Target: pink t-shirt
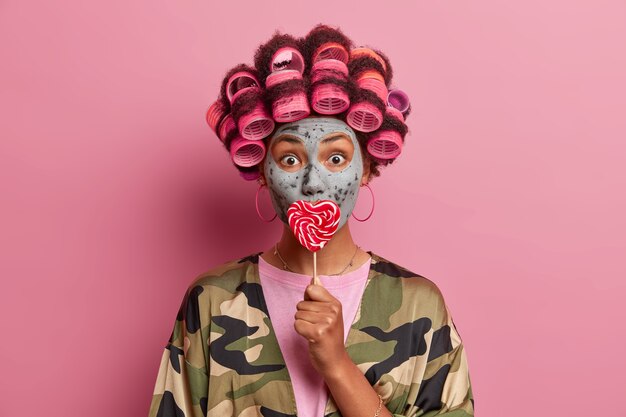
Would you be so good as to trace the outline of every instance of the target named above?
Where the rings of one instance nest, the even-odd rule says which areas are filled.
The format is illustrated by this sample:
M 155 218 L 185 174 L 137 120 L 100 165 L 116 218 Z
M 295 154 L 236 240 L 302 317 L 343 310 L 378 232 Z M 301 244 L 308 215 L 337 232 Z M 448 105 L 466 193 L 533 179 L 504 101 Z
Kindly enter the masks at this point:
M 270 318 L 294 388 L 298 417 L 323 417 L 326 403 L 328 399 L 328 391 L 322 378 L 311 364 L 308 353 L 308 341 L 294 330 L 296 304 L 304 299 L 304 289 L 310 284 L 312 277 L 283 270 L 267 263 L 263 258 L 259 256 L 259 275 Z M 344 344 L 362 298 L 370 268 L 371 258 L 356 270 L 340 276 L 319 276 L 324 287 L 341 302 L 344 322 Z

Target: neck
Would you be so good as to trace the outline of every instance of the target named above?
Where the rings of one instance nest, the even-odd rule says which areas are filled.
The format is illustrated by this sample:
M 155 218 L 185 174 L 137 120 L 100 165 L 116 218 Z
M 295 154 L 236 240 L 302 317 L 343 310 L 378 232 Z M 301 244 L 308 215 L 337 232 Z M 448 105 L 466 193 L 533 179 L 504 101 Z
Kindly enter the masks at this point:
M 345 268 L 353 257 L 354 259 L 352 268 L 348 268 L 345 272 L 358 268 L 363 262 L 359 262 L 363 257 L 358 255 L 366 254 L 359 249 L 355 257 L 356 245 L 352 238 L 348 223 L 346 223 L 343 227 L 336 232 L 332 238 L 321 250 L 317 251 L 317 271 L 318 275 L 331 275 L 339 273 Z M 285 225 L 281 238 L 277 245 L 280 254 L 293 272 L 313 276 L 313 254 L 299 243 L 288 225 Z M 273 264 L 282 268 L 282 262 L 277 259 L 277 256 L 273 256 Z M 273 253 L 273 247 L 265 253 Z

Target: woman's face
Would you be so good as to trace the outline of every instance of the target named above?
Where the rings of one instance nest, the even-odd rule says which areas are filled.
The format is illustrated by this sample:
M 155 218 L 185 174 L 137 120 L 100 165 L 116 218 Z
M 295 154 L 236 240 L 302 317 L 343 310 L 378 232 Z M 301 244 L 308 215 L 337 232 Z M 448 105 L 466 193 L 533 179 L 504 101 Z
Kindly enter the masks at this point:
M 311 117 L 280 126 L 270 140 L 268 153 L 263 164 L 263 173 L 269 188 L 273 205 L 281 220 L 287 224 L 287 209 L 296 200 L 315 201 L 327 199 L 335 202 L 341 210 L 340 228 L 346 223 L 355 205 L 359 188 L 363 180 L 364 166 L 359 143 L 353 130 L 341 120 L 328 117 Z

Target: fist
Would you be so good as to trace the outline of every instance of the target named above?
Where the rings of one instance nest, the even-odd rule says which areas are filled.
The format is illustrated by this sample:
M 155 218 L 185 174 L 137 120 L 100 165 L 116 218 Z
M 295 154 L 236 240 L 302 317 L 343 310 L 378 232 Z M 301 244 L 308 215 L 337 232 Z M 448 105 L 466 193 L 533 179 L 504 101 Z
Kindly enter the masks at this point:
M 313 284 L 306 288 L 303 301 L 297 303 L 294 326 L 297 333 L 309 341 L 309 356 L 314 367 L 321 375 L 325 375 L 342 362 L 349 359 L 344 344 L 344 326 L 341 303 L 322 286 Z

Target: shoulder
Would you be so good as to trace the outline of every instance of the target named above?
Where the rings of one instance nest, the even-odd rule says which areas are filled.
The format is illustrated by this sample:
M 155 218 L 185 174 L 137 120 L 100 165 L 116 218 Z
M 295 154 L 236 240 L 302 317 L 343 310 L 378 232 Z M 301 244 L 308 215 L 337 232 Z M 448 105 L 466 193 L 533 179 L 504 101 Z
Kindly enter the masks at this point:
M 188 286 L 185 292 L 177 314 L 177 322 L 186 328 L 188 332 L 193 333 L 203 326 L 212 315 L 221 314 L 223 302 L 229 302 L 241 295 L 251 298 L 251 293 L 254 297 L 260 292 L 257 288 L 256 269 L 259 254 L 255 254 L 232 260 L 214 267 L 198 275 Z M 172 336 L 172 341 L 179 332 L 175 330 Z
M 375 271 L 383 278 L 391 283 L 395 283 L 402 286 L 403 290 L 429 297 L 443 298 L 442 292 L 434 281 L 418 273 L 414 272 L 375 253 L 370 253 L 372 257 L 372 265 L 371 269 Z
M 258 263 L 259 252 L 255 254 L 249 255 L 243 257 L 234 259 L 213 267 L 198 275 L 189 285 L 189 289 L 197 287 L 208 287 L 215 286 L 223 288 L 235 288 L 244 282 L 254 280 L 254 268 Z
M 403 312 L 408 317 L 428 317 L 433 321 L 440 322 L 445 321 L 446 305 L 443 293 L 434 281 L 424 276 L 372 252 L 372 268 L 374 272 L 375 282 L 378 282 L 377 289 L 378 296 L 386 298 L 385 303 L 398 304 L 399 312 Z
M 199 305 L 225 301 L 231 299 L 241 292 L 245 292 L 258 281 L 256 277 L 256 269 L 258 262 L 258 257 L 260 253 L 257 253 L 225 262 L 209 269 L 195 277 L 188 286 L 184 296 L 182 308 L 189 308 L 202 309 Z

